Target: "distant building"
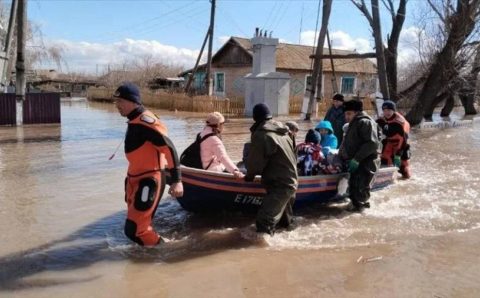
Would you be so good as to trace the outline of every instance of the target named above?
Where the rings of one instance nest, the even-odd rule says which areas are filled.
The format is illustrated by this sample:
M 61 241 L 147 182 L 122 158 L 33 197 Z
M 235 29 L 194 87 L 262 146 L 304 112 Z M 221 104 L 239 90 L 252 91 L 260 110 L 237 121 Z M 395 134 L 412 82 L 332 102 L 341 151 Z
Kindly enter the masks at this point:
M 153 90 L 160 90 L 173 91 L 180 92 L 183 90 L 184 86 L 184 78 L 180 77 L 170 78 L 160 77 L 158 77 L 148 82 L 148 87 Z
M 215 54 L 212 58 L 212 71 L 214 87 L 214 95 L 222 97 L 237 98 L 244 98 L 244 76 L 252 72 L 252 46 L 249 38 L 231 37 Z M 378 85 L 376 64 L 368 59 L 334 59 L 334 64 L 338 90 L 347 97 L 359 96 L 363 97 L 376 91 Z M 302 45 L 279 43 L 276 53 L 276 71 L 288 73 L 291 77 L 290 84 L 290 98 L 298 98 L 303 97 L 307 85 L 311 79 L 312 59 L 308 58 L 313 52 L 314 47 Z M 332 80 L 333 76 L 330 59 L 323 59 L 322 94 L 327 98 L 331 98 L 333 94 Z M 205 80 L 205 65 L 200 65 L 195 76 L 192 86 L 198 93 L 204 92 Z M 333 54 L 349 54 L 355 52 L 349 51 L 332 49 Z M 190 69 L 179 74 L 179 76 L 188 79 L 188 74 L 193 71 Z M 324 53 L 328 53 L 328 49 L 324 49 Z

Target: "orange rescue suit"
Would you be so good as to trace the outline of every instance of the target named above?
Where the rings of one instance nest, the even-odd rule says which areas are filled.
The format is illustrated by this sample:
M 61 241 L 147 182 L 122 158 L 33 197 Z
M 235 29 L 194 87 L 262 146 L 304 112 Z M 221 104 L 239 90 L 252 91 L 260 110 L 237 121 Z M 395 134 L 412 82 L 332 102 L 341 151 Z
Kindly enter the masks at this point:
M 400 172 L 404 178 L 410 178 L 411 175 L 410 170 L 410 165 L 409 161 L 410 157 L 410 146 L 408 143 L 408 136 L 410 132 L 410 125 L 406 119 L 402 115 L 395 111 L 393 115 L 390 119 L 383 117 L 377 120 L 377 122 L 386 138 L 383 142 L 383 147 L 381 157 L 382 164 L 392 166 L 394 156 L 397 155 L 401 157 Z
M 140 245 L 151 246 L 158 244 L 162 239 L 151 225 L 152 220 L 165 187 L 165 181 L 161 171 L 166 168 L 170 170 L 172 183 L 179 182 L 181 178 L 179 169 L 180 165 L 176 150 L 171 141 L 167 136 L 167 128 L 154 114 L 142 107 L 139 107 L 127 116 L 129 120 L 125 141 L 125 153 L 129 164 L 127 176 L 125 180 L 125 198 L 128 208 L 127 217 L 124 230 L 127 237 Z

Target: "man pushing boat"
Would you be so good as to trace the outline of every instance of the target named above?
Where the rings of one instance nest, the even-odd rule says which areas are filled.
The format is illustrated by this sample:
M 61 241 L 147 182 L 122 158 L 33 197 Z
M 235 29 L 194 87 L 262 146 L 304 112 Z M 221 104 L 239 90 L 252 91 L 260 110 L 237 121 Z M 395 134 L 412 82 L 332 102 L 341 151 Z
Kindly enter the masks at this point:
M 267 105 L 261 103 L 254 106 L 253 113 L 254 124 L 250 129 L 252 134 L 250 148 L 246 163 L 247 172 L 245 178 L 246 181 L 253 181 L 256 174 L 262 176 L 262 184 L 265 188 L 267 193 L 263 199 L 263 202 L 257 214 L 256 224 L 257 232 L 273 235 L 277 226 L 283 227 L 287 229 L 291 227 L 293 216 L 292 208 L 295 200 L 295 195 L 298 184 L 298 180 L 296 164 L 296 157 L 293 140 L 289 133 L 289 128 L 279 122 L 272 120 L 272 115 Z
M 169 169 L 171 179 L 170 194 L 175 197 L 183 196 L 183 185 L 181 181 L 180 165 L 175 147 L 167 135 L 167 129 L 157 116 L 143 107 L 138 87 L 131 83 L 125 83 L 118 88 L 114 94 L 116 106 L 121 116 L 128 118 L 128 126 L 125 138 L 125 152 L 129 165 L 125 185 L 125 198 L 128 208 L 124 231 L 128 238 L 140 245 L 153 246 L 163 241 L 151 224 L 152 220 L 165 187 L 165 182 L 160 171 L 165 168 Z

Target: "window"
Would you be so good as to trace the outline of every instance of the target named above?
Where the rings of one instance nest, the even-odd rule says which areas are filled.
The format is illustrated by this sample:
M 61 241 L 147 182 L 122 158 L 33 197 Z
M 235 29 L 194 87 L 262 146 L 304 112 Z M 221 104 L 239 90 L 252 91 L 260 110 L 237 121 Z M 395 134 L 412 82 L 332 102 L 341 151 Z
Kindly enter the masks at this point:
M 225 84 L 225 78 L 224 73 L 216 73 L 215 76 L 215 92 L 224 93 L 225 91 L 225 87 L 224 82 Z
M 310 75 L 306 75 L 305 78 L 305 85 L 304 92 L 306 92 L 307 88 L 309 89 L 313 88 L 311 86 L 312 80 L 312 76 Z M 322 88 L 321 93 L 323 97 L 324 89 L 324 79 L 325 77 L 322 73 Z
M 344 94 L 354 94 L 355 84 L 355 77 L 342 77 L 341 84 L 341 93 Z

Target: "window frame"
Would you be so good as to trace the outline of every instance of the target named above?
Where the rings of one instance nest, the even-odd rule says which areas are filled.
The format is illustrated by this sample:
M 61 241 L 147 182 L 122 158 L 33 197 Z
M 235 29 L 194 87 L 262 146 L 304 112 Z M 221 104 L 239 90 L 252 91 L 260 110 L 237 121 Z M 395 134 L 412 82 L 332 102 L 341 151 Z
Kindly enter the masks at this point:
M 324 96 L 325 84 L 325 76 L 322 72 L 322 87 L 321 94 L 322 98 Z M 308 77 L 312 77 L 312 75 L 310 74 L 305 74 L 304 81 L 304 94 L 306 93 L 307 83 Z
M 217 94 L 221 95 L 225 95 L 226 89 L 226 87 L 225 82 L 226 84 L 225 72 L 215 72 L 214 75 L 214 93 Z M 223 85 L 223 89 L 222 91 L 218 91 L 217 89 L 219 85 L 218 84 L 218 75 L 221 74 L 223 75 L 223 82 L 222 87 Z
M 344 95 L 355 95 L 355 91 L 357 87 L 357 79 L 355 75 L 343 75 L 342 77 L 341 75 L 340 93 L 342 93 Z M 344 88 L 343 90 L 344 84 L 344 79 L 353 79 L 352 93 L 346 92 L 344 92 Z

